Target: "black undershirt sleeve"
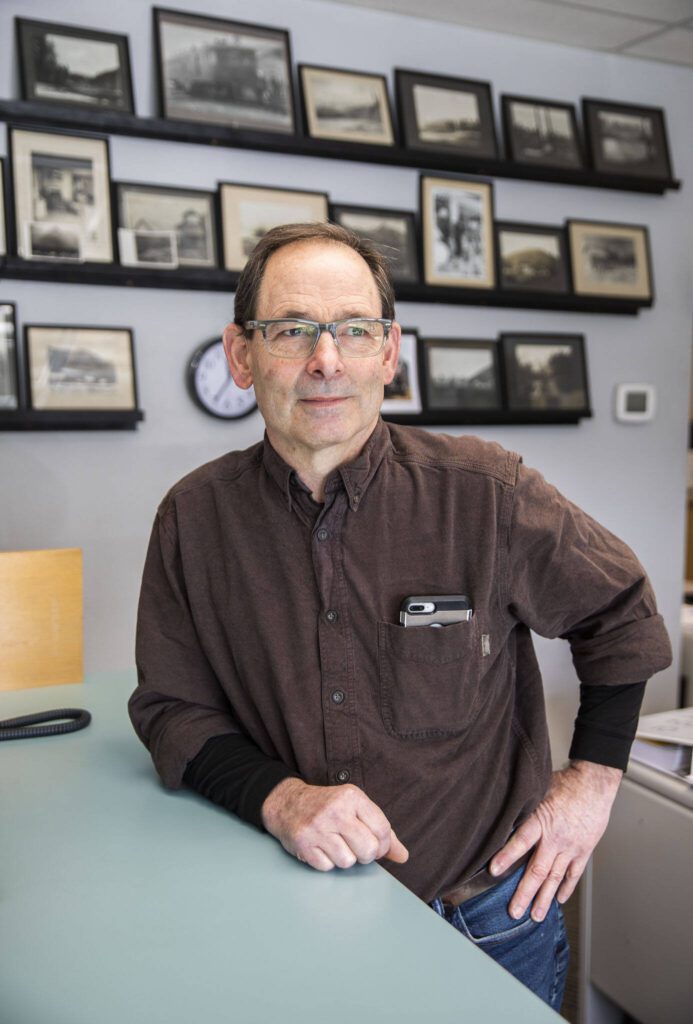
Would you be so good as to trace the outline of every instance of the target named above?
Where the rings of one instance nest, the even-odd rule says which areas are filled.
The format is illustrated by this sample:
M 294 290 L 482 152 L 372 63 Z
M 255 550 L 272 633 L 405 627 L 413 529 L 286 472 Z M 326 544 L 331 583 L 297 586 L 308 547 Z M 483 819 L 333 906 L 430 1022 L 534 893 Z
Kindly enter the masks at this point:
M 569 754 L 570 759 L 583 759 L 626 771 L 630 750 L 636 731 L 646 682 L 621 685 L 580 685 L 580 702 Z

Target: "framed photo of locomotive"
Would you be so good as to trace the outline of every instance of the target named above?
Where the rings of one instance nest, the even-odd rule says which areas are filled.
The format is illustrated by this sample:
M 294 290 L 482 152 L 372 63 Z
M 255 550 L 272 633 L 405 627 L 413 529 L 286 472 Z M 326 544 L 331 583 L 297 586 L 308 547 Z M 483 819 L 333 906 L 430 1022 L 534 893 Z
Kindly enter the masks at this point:
M 564 227 L 558 227 L 498 221 L 494 224 L 496 244 L 498 286 L 502 289 L 531 292 L 569 293 L 570 287 L 570 277 Z
M 118 219 L 118 236 L 121 264 L 131 266 L 177 266 L 214 267 L 218 265 L 216 198 L 213 192 L 145 184 L 118 182 L 115 186 L 115 203 Z
M 76 106 L 101 110 L 121 111 L 134 114 L 128 38 L 123 35 L 91 29 L 20 18 L 16 18 L 20 75 L 23 99 L 45 103 Z
M 648 232 L 645 226 L 574 220 L 569 220 L 567 224 L 574 290 L 577 295 L 605 296 L 649 301 L 653 300 L 653 284 L 650 260 Z
M 386 78 L 381 75 L 303 64 L 299 64 L 299 73 L 306 134 L 313 138 L 362 143 L 384 146 L 394 146 L 395 142 Z
M 409 211 L 337 204 L 332 204 L 330 208 L 331 219 L 335 222 L 359 235 L 374 242 L 389 262 L 394 283 L 415 282 L 419 281 L 417 234 L 414 212 Z
M 420 201 L 422 232 L 423 272 L 425 284 L 464 288 L 493 288 L 495 284 L 492 187 L 490 183 L 422 175 L 420 181 Z
M 500 335 L 507 395 L 507 408 L 512 411 L 550 412 L 567 411 L 582 416 L 591 416 L 584 336 L 575 334 L 529 334 L 508 333 Z
M 155 7 L 153 13 L 161 114 L 164 118 L 292 135 L 296 131 L 289 32 L 285 30 Z
M 577 125 L 575 106 L 571 104 L 506 94 L 501 97 L 504 137 L 508 158 L 516 162 L 549 168 L 581 168 L 584 163 Z
M 111 263 L 113 259 L 108 142 L 105 138 L 14 127 L 8 129 L 15 224 L 18 255 L 26 259 Z
M 583 119 L 592 165 L 596 171 L 606 174 L 639 176 L 656 179 L 671 180 L 672 172 L 664 113 L 664 109 L 593 99 L 582 99 Z
M 396 89 L 399 119 L 404 145 L 413 150 L 435 152 L 496 159 L 498 154 L 490 83 L 395 68 Z

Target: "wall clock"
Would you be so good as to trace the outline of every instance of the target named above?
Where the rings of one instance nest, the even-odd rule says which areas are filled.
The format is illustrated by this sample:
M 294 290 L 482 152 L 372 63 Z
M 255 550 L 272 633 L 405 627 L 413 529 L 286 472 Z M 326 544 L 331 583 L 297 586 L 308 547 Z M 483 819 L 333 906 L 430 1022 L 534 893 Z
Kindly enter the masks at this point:
M 229 370 L 221 338 L 215 338 L 200 345 L 191 356 L 187 368 L 187 382 L 190 395 L 199 408 L 210 415 L 224 419 L 237 419 L 252 413 L 257 407 L 254 388 L 243 390 L 235 384 Z

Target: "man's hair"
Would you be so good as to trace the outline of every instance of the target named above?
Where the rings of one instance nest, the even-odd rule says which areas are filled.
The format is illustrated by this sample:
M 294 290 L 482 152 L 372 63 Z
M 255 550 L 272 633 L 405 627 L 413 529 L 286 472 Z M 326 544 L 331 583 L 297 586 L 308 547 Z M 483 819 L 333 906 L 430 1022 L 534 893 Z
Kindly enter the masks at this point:
M 235 323 L 241 327 L 246 321 L 255 319 L 257 300 L 268 260 L 275 252 L 288 245 L 308 241 L 317 241 L 337 243 L 347 246 L 363 258 L 371 272 L 381 299 L 383 318 L 394 319 L 394 291 L 388 261 L 372 242 L 337 224 L 317 222 L 281 225 L 272 229 L 263 236 L 253 251 L 241 274 L 235 296 Z

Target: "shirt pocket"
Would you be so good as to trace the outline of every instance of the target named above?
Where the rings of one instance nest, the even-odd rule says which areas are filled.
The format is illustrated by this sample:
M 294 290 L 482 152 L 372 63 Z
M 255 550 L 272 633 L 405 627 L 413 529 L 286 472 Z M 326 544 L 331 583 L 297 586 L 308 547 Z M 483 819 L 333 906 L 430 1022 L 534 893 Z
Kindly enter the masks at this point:
M 442 627 L 405 627 L 386 622 L 378 622 L 378 651 L 381 712 L 384 724 L 389 733 L 400 738 L 444 737 L 459 734 L 468 728 L 476 717 L 480 696 L 480 656 L 478 622 L 474 616 L 471 620 Z

